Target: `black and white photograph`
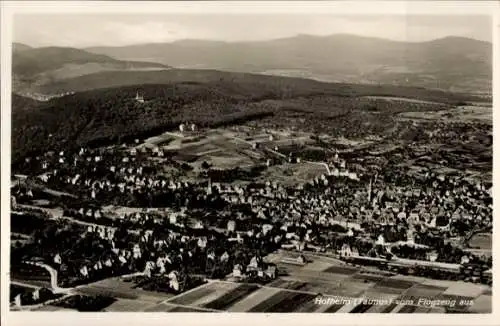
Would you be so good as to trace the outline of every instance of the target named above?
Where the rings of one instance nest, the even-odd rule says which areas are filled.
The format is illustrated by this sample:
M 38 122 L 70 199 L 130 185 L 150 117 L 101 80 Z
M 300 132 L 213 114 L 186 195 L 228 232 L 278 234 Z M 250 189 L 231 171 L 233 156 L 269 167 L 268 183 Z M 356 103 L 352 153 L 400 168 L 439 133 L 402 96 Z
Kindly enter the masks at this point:
M 11 320 L 24 312 L 51 312 L 55 321 L 59 312 L 127 312 L 172 315 L 164 313 L 304 313 L 333 317 L 338 314 L 417 315 L 493 314 L 493 88 L 494 42 L 498 42 L 495 10 L 476 10 L 485 2 L 435 1 L 458 10 L 413 11 L 411 3 L 393 1 L 405 10 L 383 13 L 374 2 L 362 10 L 301 10 L 297 3 L 283 1 L 266 12 L 266 3 L 248 5 L 259 10 L 246 12 L 235 2 L 202 5 L 212 10 L 169 10 L 165 4 L 143 4 L 130 2 L 130 11 L 109 9 L 129 4 L 114 0 L 105 11 L 60 11 L 71 2 L 61 1 L 40 11 L 15 11 L 2 24 L 2 61 L 2 137 L 2 188 L 2 261 L 2 299 Z M 197 7 L 197 3 L 182 2 L 177 8 Z M 24 8 L 11 2 L 1 9 Z M 326 9 L 332 3 L 326 1 L 316 5 Z

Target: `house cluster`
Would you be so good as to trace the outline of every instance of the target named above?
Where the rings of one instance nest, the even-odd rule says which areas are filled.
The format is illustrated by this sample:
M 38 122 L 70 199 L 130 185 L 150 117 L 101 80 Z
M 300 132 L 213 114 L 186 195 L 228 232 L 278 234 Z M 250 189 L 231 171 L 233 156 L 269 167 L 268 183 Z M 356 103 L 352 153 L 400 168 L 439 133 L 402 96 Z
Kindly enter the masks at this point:
M 264 281 L 264 282 L 273 280 L 277 278 L 278 274 L 278 270 L 276 264 L 270 263 L 265 263 L 255 255 L 246 266 L 238 263 L 234 265 L 233 270 L 231 276 L 239 280 L 251 280 Z
M 70 248 L 53 253 L 52 264 L 64 275 L 71 278 L 77 278 L 81 283 L 107 276 L 140 271 L 148 278 L 166 277 L 174 291 L 182 291 L 183 284 L 178 275 L 187 272 L 198 274 L 207 274 L 211 277 L 224 277 L 236 268 L 241 270 L 240 276 L 245 277 L 276 277 L 275 269 L 262 265 L 262 256 L 274 250 L 280 244 L 275 244 L 275 237 L 270 234 L 269 229 L 265 229 L 258 237 L 251 233 L 236 233 L 235 223 L 228 223 L 227 229 L 222 233 L 205 228 L 187 227 L 183 226 L 178 232 L 168 229 L 172 221 L 156 220 L 151 229 L 141 229 L 139 233 L 128 230 L 124 233 L 119 231 L 114 227 L 106 227 L 97 225 L 89 226 L 81 238 L 82 243 L 91 239 L 91 243 L 99 243 L 101 254 L 83 257 L 81 252 L 76 252 Z M 74 246 L 79 248 L 78 244 Z
M 41 173 L 37 176 L 40 181 L 49 185 L 60 186 L 80 192 L 84 192 L 89 198 L 97 200 L 102 196 L 113 197 L 123 196 L 124 194 L 151 193 L 165 189 L 174 191 L 191 186 L 186 183 L 175 182 L 155 173 L 157 168 L 154 163 L 148 160 L 142 155 L 131 152 L 116 152 L 104 154 L 87 152 L 84 148 L 77 153 L 69 154 L 60 152 L 56 159 L 52 157 L 40 160 Z M 152 153 L 156 152 L 152 148 Z
M 83 148 L 73 153 L 55 153 L 35 159 L 41 172 L 38 179 L 55 188 L 62 186 L 73 187 L 93 200 L 123 198 L 128 194 L 164 198 L 163 205 L 168 206 L 175 202 L 182 214 L 170 214 L 166 223 L 164 218 L 147 213 L 136 213 L 118 218 L 140 231 L 139 235 L 129 234 L 123 239 L 118 237 L 114 227 L 87 229 L 87 234 L 97 238 L 109 248 L 107 256 L 83 263 L 74 269 L 80 278 L 88 278 L 105 270 L 143 271 L 147 275 L 162 275 L 172 280 L 172 287 L 181 287 L 177 274 L 186 269 L 216 275 L 226 275 L 232 272 L 235 277 L 272 277 L 274 268 L 262 264 L 259 257 L 280 247 L 298 250 L 332 250 L 339 252 L 348 250 L 346 246 L 362 255 L 373 255 L 379 246 L 395 243 L 399 246 L 418 248 L 406 251 L 407 258 L 442 261 L 449 261 L 451 253 L 440 252 L 436 255 L 433 251 L 443 243 L 437 239 L 466 234 L 478 228 L 490 228 L 492 224 L 492 194 L 490 185 L 473 182 L 457 177 L 429 174 L 420 179 L 408 180 L 389 170 L 360 183 L 358 175 L 346 170 L 346 161 L 337 157 L 329 167 L 332 172 L 319 176 L 305 184 L 294 187 L 287 187 L 271 181 L 242 185 L 183 182 L 159 176 L 153 163 L 137 151 L 104 153 Z M 96 221 L 108 217 L 100 208 L 80 207 L 70 212 L 77 219 L 91 218 Z M 61 265 L 79 261 L 60 252 L 56 254 Z M 212 219 L 191 218 L 199 210 L 216 217 Z M 214 231 L 222 224 L 226 230 L 222 233 Z M 244 251 L 249 255 L 237 254 L 237 250 Z
M 304 228 L 303 234 L 287 234 L 287 240 L 282 246 L 294 248 L 314 247 L 320 245 L 316 241 L 322 237 L 317 230 L 317 226 L 331 226 L 338 224 L 345 226 L 346 232 L 356 232 L 362 236 L 375 235 L 374 240 L 368 240 L 374 243 L 378 235 L 389 242 L 412 247 L 427 248 L 424 260 L 433 255 L 428 252 L 442 243 L 437 240 L 465 234 L 475 229 L 491 227 L 492 219 L 491 188 L 484 184 L 438 175 L 430 175 L 420 182 L 405 185 L 385 182 L 382 175 L 376 182 L 372 182 L 366 187 L 350 184 L 338 185 L 335 180 L 325 176 L 318 178 L 324 182 L 309 183 L 307 191 L 299 189 L 286 189 L 274 183 L 269 182 L 260 187 L 233 187 L 216 185 L 210 193 L 219 195 L 233 205 L 246 204 L 258 218 L 272 224 L 279 221 L 285 231 L 288 227 Z M 462 255 L 456 255 L 451 258 L 443 253 L 435 259 L 449 261 L 450 259 L 460 263 Z

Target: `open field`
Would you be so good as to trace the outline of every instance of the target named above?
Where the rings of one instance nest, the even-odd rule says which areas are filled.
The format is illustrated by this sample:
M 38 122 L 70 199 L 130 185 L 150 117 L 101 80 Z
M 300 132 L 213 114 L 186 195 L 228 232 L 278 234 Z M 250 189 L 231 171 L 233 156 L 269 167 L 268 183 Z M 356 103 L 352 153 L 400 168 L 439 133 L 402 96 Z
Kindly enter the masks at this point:
M 104 309 L 104 311 L 111 312 L 138 312 L 143 311 L 147 308 L 152 306 L 153 304 L 149 301 L 125 299 L 118 299 L 109 306 Z
M 212 282 L 197 288 L 193 291 L 189 291 L 174 298 L 167 301 L 174 304 L 197 306 L 203 307 L 206 305 L 210 306 L 210 303 L 218 298 L 223 297 L 227 294 L 239 287 L 239 283 L 219 282 Z
M 149 312 L 211 312 L 209 311 L 193 307 L 181 306 L 171 304 L 167 303 L 161 303 L 157 305 L 155 305 L 144 310 L 142 311 Z
M 222 130 L 216 130 L 214 131 L 200 134 L 196 137 L 189 141 L 184 141 L 180 138 L 170 141 L 169 145 L 162 147 L 168 151 L 175 151 L 174 160 L 181 162 L 187 163 L 197 170 L 202 170 L 202 163 L 205 162 L 215 169 L 229 169 L 237 167 L 252 166 L 264 157 L 262 154 L 253 150 L 251 143 L 247 143 L 236 139 L 229 134 L 228 135 Z
M 250 284 L 241 284 L 241 285 L 231 290 L 223 295 L 212 301 L 208 303 L 204 304 L 204 307 L 214 309 L 220 310 L 224 310 L 233 305 L 234 303 L 239 301 L 259 289 L 258 285 Z
M 469 241 L 469 245 L 473 248 L 483 249 L 487 249 L 491 250 L 492 248 L 492 234 L 490 233 L 478 233 L 473 236 Z
M 289 152 L 295 152 L 294 148 L 301 146 L 299 153 L 317 156 L 316 151 L 325 157 L 324 150 L 307 145 L 312 142 L 309 134 L 295 134 L 283 132 L 256 132 L 248 128 L 241 127 L 237 129 L 215 129 L 208 131 L 198 131 L 196 136 L 185 138 L 180 133 L 177 137 L 170 133 L 150 138 L 146 142 L 157 143 L 168 139 L 168 145 L 162 146 L 163 149 L 172 154 L 175 161 L 188 164 L 197 172 L 205 170 L 202 164 L 206 163 L 213 169 L 251 168 L 265 163 L 267 159 L 277 159 L 282 162 L 287 158 Z M 299 164 L 279 163 L 262 171 L 257 179 L 274 179 L 285 184 L 293 184 L 301 182 L 306 182 L 326 172 L 325 167 L 319 164 L 304 162 Z M 280 152 L 273 151 L 277 145 Z M 256 143 L 260 144 L 258 148 L 253 148 Z M 307 155 L 302 160 L 309 159 Z M 273 139 L 269 140 L 272 134 Z
M 476 122 L 487 123 L 491 124 L 493 120 L 492 107 L 469 106 L 465 106 L 452 109 L 440 111 L 405 112 L 400 114 L 400 117 L 407 118 L 415 119 L 434 120 L 439 120 L 445 122 Z
M 365 98 L 372 99 L 380 99 L 388 101 L 398 101 L 416 103 L 435 104 L 441 104 L 437 102 L 436 102 L 420 100 L 416 99 L 399 97 L 383 96 L 365 96 Z
M 288 312 L 293 311 L 300 310 L 301 306 L 310 303 L 317 296 L 312 294 L 300 293 L 288 291 L 280 291 L 248 310 L 248 312 L 265 312 L 269 313 L 276 312 Z
M 261 173 L 261 177 L 257 179 L 261 181 L 270 179 L 275 180 L 278 184 L 289 185 L 307 182 L 323 174 L 326 174 L 326 170 L 324 166 L 318 164 L 304 163 L 293 164 L 285 163 L 286 164 L 272 166 Z

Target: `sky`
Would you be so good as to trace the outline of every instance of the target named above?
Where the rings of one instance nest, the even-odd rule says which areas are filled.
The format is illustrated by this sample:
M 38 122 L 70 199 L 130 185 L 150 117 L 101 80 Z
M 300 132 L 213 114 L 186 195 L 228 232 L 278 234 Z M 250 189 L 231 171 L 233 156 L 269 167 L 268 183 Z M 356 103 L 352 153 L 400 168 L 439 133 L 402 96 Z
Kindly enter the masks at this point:
M 13 24 L 13 41 L 36 47 L 47 46 L 65 46 L 81 48 L 93 46 L 119 46 L 135 44 L 169 42 L 185 39 L 232 41 L 254 41 L 290 37 L 300 34 L 327 35 L 342 33 L 385 38 L 400 41 L 421 42 L 449 36 L 462 36 L 492 42 L 492 19 L 488 16 L 470 15 L 373 15 L 297 14 L 185 14 L 94 14 L 15 14 Z

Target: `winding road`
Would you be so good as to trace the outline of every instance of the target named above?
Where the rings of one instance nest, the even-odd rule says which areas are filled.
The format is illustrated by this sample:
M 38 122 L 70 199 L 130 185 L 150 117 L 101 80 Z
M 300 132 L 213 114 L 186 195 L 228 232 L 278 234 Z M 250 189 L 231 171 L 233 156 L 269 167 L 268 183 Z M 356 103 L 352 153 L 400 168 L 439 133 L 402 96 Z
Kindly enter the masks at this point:
M 29 265 L 33 265 L 44 268 L 45 269 L 49 272 L 51 279 L 51 288 L 53 292 L 57 294 L 62 293 L 70 293 L 73 288 L 62 288 L 58 286 L 58 274 L 57 270 L 52 267 L 51 266 L 44 263 L 38 262 L 25 261 L 24 263 Z

